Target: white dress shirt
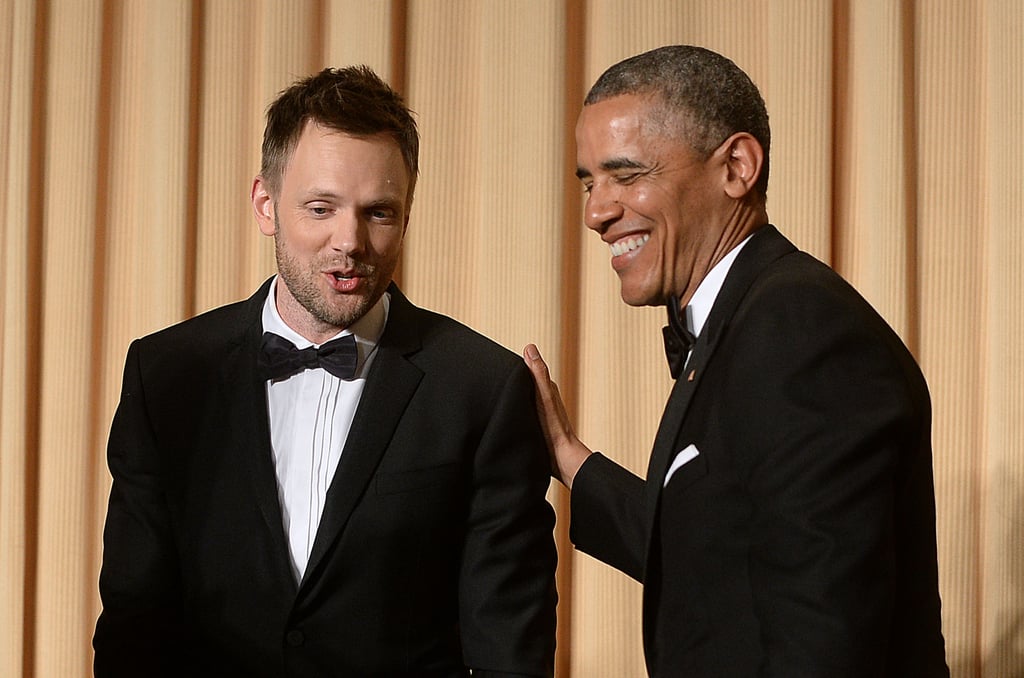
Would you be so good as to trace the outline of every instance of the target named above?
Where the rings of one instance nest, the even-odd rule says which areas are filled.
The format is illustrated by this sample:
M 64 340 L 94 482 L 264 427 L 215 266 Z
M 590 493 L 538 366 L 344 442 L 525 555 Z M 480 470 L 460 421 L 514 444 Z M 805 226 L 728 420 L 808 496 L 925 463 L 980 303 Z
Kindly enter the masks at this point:
M 686 321 L 688 328 L 695 337 L 699 337 L 729 271 L 738 254 L 749 241 L 753 234 L 751 234 L 729 252 L 712 268 L 701 282 L 691 299 L 686 309 Z
M 388 319 L 390 296 L 386 293 L 359 321 L 335 336 L 354 335 L 358 354 L 357 372 L 352 380 L 342 380 L 319 368 L 305 370 L 285 379 L 266 382 L 271 440 L 278 492 L 294 575 L 299 582 L 304 574 L 325 504 L 325 498 L 341 456 L 377 345 Z M 263 330 L 283 336 L 300 349 L 315 345 L 285 324 L 276 307 L 276 288 L 280 278 L 276 277 L 272 283 L 262 311 Z

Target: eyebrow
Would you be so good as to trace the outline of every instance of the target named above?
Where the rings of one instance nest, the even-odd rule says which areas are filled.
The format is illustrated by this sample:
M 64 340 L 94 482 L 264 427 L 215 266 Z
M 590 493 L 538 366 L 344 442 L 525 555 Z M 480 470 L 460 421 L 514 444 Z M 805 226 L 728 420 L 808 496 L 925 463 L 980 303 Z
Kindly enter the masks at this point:
M 634 169 L 647 170 L 648 166 L 638 161 L 624 157 L 616 157 L 603 161 L 600 165 L 601 170 L 611 172 L 626 169 Z M 582 179 L 592 176 L 590 171 L 578 166 L 576 173 L 577 178 Z
M 306 191 L 303 197 L 308 200 L 337 200 L 340 196 L 332 190 L 314 187 L 311 189 Z
M 396 196 L 392 197 L 383 197 L 369 202 L 366 206 L 369 209 L 385 208 L 395 210 L 399 210 L 406 202 L 399 197 Z
M 314 188 L 305 194 L 305 199 L 311 201 L 321 200 L 330 201 L 339 201 L 344 199 L 343 195 L 329 189 Z M 370 206 L 394 206 L 404 202 L 403 198 L 397 191 L 393 194 L 385 191 L 378 197 L 372 200 L 367 204 Z

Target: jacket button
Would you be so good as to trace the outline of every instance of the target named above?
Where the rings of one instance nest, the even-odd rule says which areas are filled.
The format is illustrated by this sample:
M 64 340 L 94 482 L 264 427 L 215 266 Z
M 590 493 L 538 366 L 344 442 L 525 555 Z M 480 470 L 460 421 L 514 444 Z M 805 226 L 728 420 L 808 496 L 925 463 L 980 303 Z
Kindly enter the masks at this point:
M 304 644 L 304 634 L 299 630 L 295 630 L 293 629 L 286 634 L 286 641 L 290 647 L 298 647 Z

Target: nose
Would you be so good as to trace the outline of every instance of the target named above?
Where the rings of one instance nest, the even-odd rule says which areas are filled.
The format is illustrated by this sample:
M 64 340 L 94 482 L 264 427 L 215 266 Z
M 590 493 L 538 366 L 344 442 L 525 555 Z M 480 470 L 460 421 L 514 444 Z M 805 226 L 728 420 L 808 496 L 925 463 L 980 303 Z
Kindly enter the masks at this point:
M 609 225 L 622 217 L 623 211 L 622 205 L 617 201 L 617 192 L 605 182 L 593 182 L 587 197 L 584 212 L 584 220 L 586 227 L 599 233 L 603 232 Z
M 342 254 L 351 255 L 362 253 L 365 246 L 367 232 L 365 224 L 359 215 L 349 210 L 339 211 L 331 225 L 329 245 L 331 249 Z

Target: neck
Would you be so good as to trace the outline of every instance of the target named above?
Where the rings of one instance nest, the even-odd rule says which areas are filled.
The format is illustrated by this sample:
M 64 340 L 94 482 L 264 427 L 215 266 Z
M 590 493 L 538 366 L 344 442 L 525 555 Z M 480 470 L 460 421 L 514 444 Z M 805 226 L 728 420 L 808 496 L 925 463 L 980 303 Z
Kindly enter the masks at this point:
M 697 260 L 694 271 L 695 275 L 691 276 L 689 285 L 677 295 L 681 308 L 686 306 L 701 283 L 711 270 L 729 253 L 753 233 L 768 223 L 767 213 L 762 206 L 752 206 L 744 202 L 739 202 L 728 216 L 723 227 L 715 233 L 708 233 L 704 255 Z

